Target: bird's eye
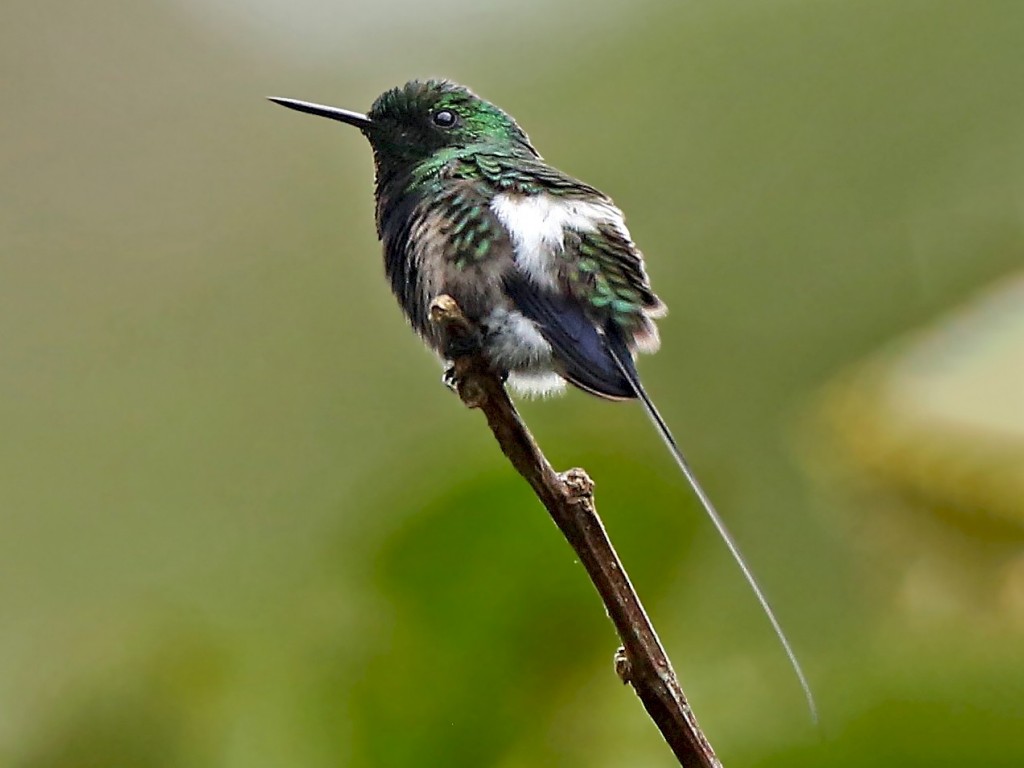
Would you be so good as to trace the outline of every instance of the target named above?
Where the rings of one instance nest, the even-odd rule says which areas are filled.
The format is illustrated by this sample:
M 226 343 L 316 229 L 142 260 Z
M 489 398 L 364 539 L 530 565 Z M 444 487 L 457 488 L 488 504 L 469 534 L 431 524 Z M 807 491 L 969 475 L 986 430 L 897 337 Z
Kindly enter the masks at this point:
M 456 124 L 457 120 L 456 114 L 453 111 L 445 109 L 446 110 L 440 110 L 433 115 L 433 122 L 438 126 L 444 128 L 451 128 Z

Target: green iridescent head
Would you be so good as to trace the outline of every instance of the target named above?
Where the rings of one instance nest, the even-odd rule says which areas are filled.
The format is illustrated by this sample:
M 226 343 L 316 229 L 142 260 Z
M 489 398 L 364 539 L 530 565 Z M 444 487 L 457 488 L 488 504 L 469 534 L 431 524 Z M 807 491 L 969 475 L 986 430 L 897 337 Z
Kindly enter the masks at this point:
M 438 151 L 448 149 L 456 150 L 479 145 L 497 145 L 536 156 L 527 136 L 512 117 L 496 106 L 480 98 L 467 88 L 446 80 L 413 81 L 387 91 L 377 98 L 366 115 L 341 109 L 287 99 L 271 98 L 275 102 L 297 110 L 333 119 L 358 127 L 371 143 L 379 164 L 415 164 L 433 157 Z

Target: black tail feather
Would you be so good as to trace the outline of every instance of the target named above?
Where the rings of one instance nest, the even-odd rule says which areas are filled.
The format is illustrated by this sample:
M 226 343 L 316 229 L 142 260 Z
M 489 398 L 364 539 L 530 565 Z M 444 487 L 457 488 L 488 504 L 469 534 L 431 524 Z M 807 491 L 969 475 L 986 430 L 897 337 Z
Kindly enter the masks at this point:
M 597 396 L 612 399 L 629 399 L 635 396 L 628 380 L 624 378 L 608 352 L 603 337 L 580 303 L 558 293 L 541 289 L 525 278 L 513 273 L 505 279 L 506 293 L 521 313 L 536 324 L 540 332 L 552 347 L 562 366 L 561 374 L 572 384 Z
M 641 383 L 630 351 L 618 332 L 611 330 L 606 336 L 607 346 L 620 371 L 628 381 L 678 466 L 740 569 L 766 615 L 785 652 L 803 690 L 813 720 L 816 724 L 818 720 L 817 710 L 813 694 L 799 662 L 775 614 L 727 527 L 694 474 L 667 425 Z

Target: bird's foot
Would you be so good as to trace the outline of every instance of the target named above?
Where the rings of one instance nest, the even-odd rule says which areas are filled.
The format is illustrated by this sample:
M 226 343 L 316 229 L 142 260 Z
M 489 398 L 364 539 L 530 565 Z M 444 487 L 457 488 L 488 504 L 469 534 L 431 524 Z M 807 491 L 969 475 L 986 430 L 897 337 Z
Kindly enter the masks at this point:
M 444 371 L 441 379 L 443 384 L 452 391 L 458 394 L 462 372 L 457 364 L 453 363 L 449 363 Z M 507 382 L 509 375 L 509 371 L 494 371 L 503 385 Z
M 458 373 L 454 364 L 450 364 L 445 370 L 442 376 L 442 383 L 452 391 L 458 393 Z
M 460 375 L 458 361 L 463 358 L 480 353 L 483 345 L 483 336 L 479 329 L 474 328 L 470 331 L 456 334 L 449 334 L 444 340 L 443 354 L 449 364 L 442 377 L 442 382 L 451 390 L 457 392 Z

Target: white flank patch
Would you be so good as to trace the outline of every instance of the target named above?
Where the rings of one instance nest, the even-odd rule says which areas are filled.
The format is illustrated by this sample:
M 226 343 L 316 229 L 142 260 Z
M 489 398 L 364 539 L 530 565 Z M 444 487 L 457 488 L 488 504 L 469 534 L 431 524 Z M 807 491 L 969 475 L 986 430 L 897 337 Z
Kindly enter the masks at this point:
M 492 311 L 485 320 L 487 332 L 486 342 L 487 352 L 492 362 L 510 371 L 521 371 L 546 372 L 551 370 L 552 360 L 552 348 L 538 330 L 535 324 L 518 312 L 500 308 Z
M 548 397 L 563 394 L 566 388 L 566 381 L 556 373 L 551 373 L 526 374 L 513 372 L 509 374 L 508 385 L 518 394 L 525 397 L 536 398 Z
M 564 248 L 564 232 L 568 229 L 583 232 L 594 232 L 599 224 L 608 221 L 625 233 L 625 229 L 621 212 L 610 203 L 560 199 L 550 194 L 526 195 L 503 193 L 494 197 L 490 207 L 511 237 L 515 251 L 515 260 L 521 272 L 542 287 L 555 288 L 557 269 L 555 258 Z

